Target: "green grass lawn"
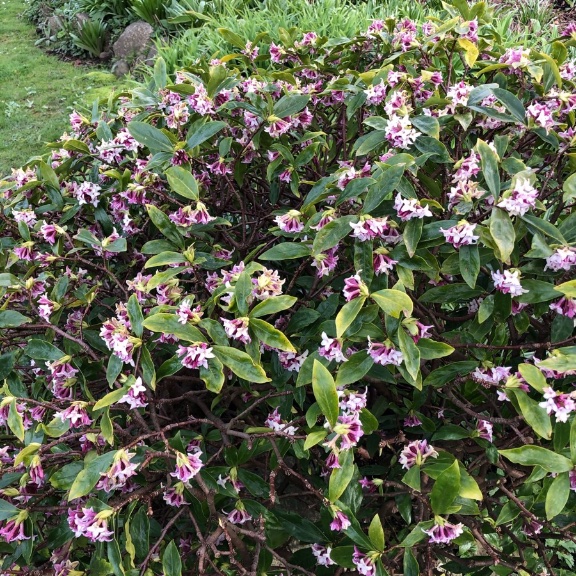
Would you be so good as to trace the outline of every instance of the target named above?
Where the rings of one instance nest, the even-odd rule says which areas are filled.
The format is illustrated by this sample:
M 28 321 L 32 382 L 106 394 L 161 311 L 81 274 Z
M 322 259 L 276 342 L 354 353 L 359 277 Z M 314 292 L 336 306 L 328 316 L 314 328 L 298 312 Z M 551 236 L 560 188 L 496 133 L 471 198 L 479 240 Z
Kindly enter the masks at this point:
M 21 165 L 30 158 L 45 151 L 44 143 L 58 138 L 64 131 L 69 130 L 68 116 L 73 108 L 83 109 L 90 108 L 93 100 L 106 95 L 120 83 L 114 76 L 105 71 L 61 61 L 56 57 L 46 54 L 34 44 L 37 39 L 33 26 L 19 16 L 26 6 L 22 0 L 0 0 L 0 176 L 8 174 L 11 168 Z

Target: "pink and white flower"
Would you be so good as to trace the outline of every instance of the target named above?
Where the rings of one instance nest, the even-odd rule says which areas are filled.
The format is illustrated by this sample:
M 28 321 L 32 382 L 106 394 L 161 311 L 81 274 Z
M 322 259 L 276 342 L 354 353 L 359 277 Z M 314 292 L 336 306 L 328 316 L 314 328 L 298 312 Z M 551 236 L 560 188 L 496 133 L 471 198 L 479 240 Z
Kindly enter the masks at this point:
M 394 267 L 398 262 L 390 257 L 387 249 L 383 248 L 379 248 L 374 251 L 373 256 L 373 265 L 374 271 L 377 276 L 384 273 L 387 274 L 394 269 Z
M 77 199 L 79 205 L 89 204 L 89 203 L 96 207 L 99 201 L 101 187 L 97 184 L 87 181 L 85 181 L 73 190 L 71 191 Z
M 197 448 L 192 452 L 188 452 L 184 454 L 181 452 L 177 452 L 176 459 L 176 468 L 174 472 L 170 473 L 170 475 L 185 483 L 197 475 L 203 466 L 203 464 L 200 458 L 202 454 L 201 449 Z
M 394 207 L 400 220 L 407 221 L 416 218 L 432 217 L 433 214 L 427 206 L 422 206 L 418 200 L 413 198 L 404 198 L 399 194 L 395 197 Z
M 148 406 L 146 391 L 146 387 L 142 384 L 142 380 L 139 376 L 130 387 L 128 391 L 118 402 L 121 403 L 128 403 L 131 409 L 144 408 Z
M 252 517 L 246 510 L 241 502 L 237 502 L 236 507 L 227 514 L 227 518 L 230 523 L 237 525 L 243 524 L 252 519 Z
M 274 296 L 282 295 L 282 286 L 285 282 L 285 279 L 280 279 L 278 271 L 265 268 L 257 279 L 251 279 L 254 286 L 252 293 L 257 300 L 264 300 Z
M 216 357 L 212 352 L 212 348 L 207 345 L 209 344 L 202 342 L 198 342 L 186 347 L 180 345 L 177 350 L 177 354 L 181 359 L 182 366 L 192 369 L 197 369 L 201 367 L 208 369 L 208 359 Z
M 440 229 L 447 242 L 451 243 L 456 249 L 466 245 L 472 245 L 477 243 L 479 236 L 474 235 L 474 231 L 476 227 L 476 224 L 470 224 L 466 221 L 462 219 L 458 224 L 447 229 L 441 228 Z
M 330 555 L 332 548 L 329 546 L 326 547 L 322 545 L 316 543 L 311 545 L 312 553 L 316 559 L 316 563 L 321 566 L 326 566 L 335 565 L 336 563 L 331 559 Z
M 373 559 L 367 555 L 363 553 L 354 545 L 354 551 L 352 559 L 353 562 L 356 567 L 356 569 L 361 576 L 376 576 L 376 565 Z
M 304 229 L 304 225 L 301 221 L 301 213 L 297 210 L 291 210 L 286 213 L 282 215 L 276 216 L 275 221 L 283 232 L 294 233 L 299 233 Z
M 192 309 L 192 302 L 189 300 L 184 300 L 179 306 L 177 312 L 178 318 L 178 322 L 181 324 L 186 325 L 187 323 L 196 324 L 200 321 L 203 314 L 202 310 L 200 305 L 199 305 Z
M 251 338 L 248 331 L 249 327 L 249 317 L 242 317 L 230 320 L 224 318 L 220 318 L 224 326 L 227 336 L 246 344 L 251 342 Z
M 419 131 L 413 128 L 408 115 L 399 116 L 395 114 L 390 116 L 385 129 L 385 134 L 388 141 L 393 147 L 404 149 L 410 148 L 421 134 Z
M 538 192 L 531 184 L 527 178 L 517 178 L 514 187 L 509 191 L 505 192 L 502 199 L 497 205 L 507 211 L 510 215 L 517 216 L 523 216 L 527 211 L 536 206 L 536 201 L 538 197 Z
M 351 526 L 351 523 L 349 519 L 346 514 L 339 510 L 337 510 L 332 521 L 330 525 L 331 530 L 336 531 L 341 531 L 345 530 Z
M 403 354 L 393 346 L 392 342 L 388 340 L 385 343 L 375 342 L 368 338 L 369 345 L 367 353 L 371 356 L 375 363 L 385 366 L 386 365 L 392 365 L 399 366 L 403 361 Z
M 554 253 L 546 259 L 546 265 L 544 270 L 550 269 L 554 271 L 565 270 L 567 271 L 576 265 L 576 248 L 564 246 L 556 249 Z
M 464 527 L 462 523 L 456 524 L 452 524 L 444 520 L 438 523 L 438 517 L 435 524 L 428 530 L 423 530 L 426 534 L 430 536 L 430 543 L 434 543 L 449 544 L 455 539 L 463 533 Z
M 399 461 L 403 468 L 408 469 L 412 468 L 415 465 L 422 466 L 428 457 L 437 458 L 438 454 L 434 448 L 428 444 L 427 440 L 415 440 L 417 441 L 410 442 L 402 451 L 399 457 Z
M 519 270 L 504 270 L 503 274 L 498 271 L 490 273 L 494 282 L 495 289 L 505 294 L 511 294 L 512 297 L 516 297 L 528 292 L 529 291 L 521 287 L 520 276 L 521 274 Z
M 113 540 L 114 533 L 108 529 L 108 522 L 107 518 L 112 514 L 112 511 L 105 511 L 98 513 L 91 507 L 84 507 L 80 509 L 68 509 L 68 525 L 73 532 L 76 538 L 83 536 L 87 537 L 91 542 L 108 542 Z
M 318 349 L 318 354 L 323 357 L 330 361 L 343 362 L 347 361 L 347 359 L 344 355 L 342 351 L 342 342 L 335 338 L 329 338 L 324 331 L 321 336 L 322 336 L 321 346 Z
M 279 361 L 283 369 L 293 372 L 299 372 L 301 367 L 308 355 L 308 350 L 306 350 L 299 355 L 294 352 L 287 352 L 279 351 L 278 354 Z
M 543 395 L 546 401 L 538 404 L 542 407 L 545 408 L 548 414 L 554 414 L 559 422 L 567 422 L 570 414 L 576 410 L 576 404 L 571 395 L 555 391 L 550 387 L 545 387 Z
M 549 308 L 559 314 L 567 317 L 572 319 L 576 318 L 576 299 L 572 298 L 563 297 L 559 300 L 549 305 Z
M 103 490 L 108 493 L 112 491 L 125 486 L 129 478 L 136 475 L 137 464 L 131 462 L 132 458 L 137 454 L 135 452 L 131 452 L 121 449 L 116 452 L 111 468 L 105 473 L 101 473 L 101 478 L 96 486 L 96 490 Z
M 479 420 L 477 423 L 476 430 L 480 438 L 486 439 L 491 443 L 493 439 L 493 424 L 485 420 Z

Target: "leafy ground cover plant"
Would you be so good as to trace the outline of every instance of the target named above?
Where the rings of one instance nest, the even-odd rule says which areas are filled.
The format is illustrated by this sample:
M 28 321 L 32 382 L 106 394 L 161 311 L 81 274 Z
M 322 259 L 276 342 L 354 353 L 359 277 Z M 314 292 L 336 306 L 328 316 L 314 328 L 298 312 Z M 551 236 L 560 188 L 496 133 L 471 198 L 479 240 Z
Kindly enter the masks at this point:
M 72 115 L 72 132 L 62 137 L 48 158 L 16 171 L 2 186 L 1 424 L 5 427 L 0 508 L 3 569 L 8 574 L 52 568 L 56 574 L 344 574 L 354 570 L 361 574 L 573 574 L 576 441 L 575 396 L 576 234 L 574 156 L 574 62 L 568 57 L 576 38 L 571 27 L 547 54 L 519 47 L 503 50 L 484 4 L 455 3 L 442 18 L 418 26 L 408 19 L 376 21 L 358 38 L 342 40 L 284 31 L 281 43 L 246 44 L 228 30 L 221 31 L 237 52 L 168 77 L 160 59 L 150 85 L 118 98 L 104 114 Z

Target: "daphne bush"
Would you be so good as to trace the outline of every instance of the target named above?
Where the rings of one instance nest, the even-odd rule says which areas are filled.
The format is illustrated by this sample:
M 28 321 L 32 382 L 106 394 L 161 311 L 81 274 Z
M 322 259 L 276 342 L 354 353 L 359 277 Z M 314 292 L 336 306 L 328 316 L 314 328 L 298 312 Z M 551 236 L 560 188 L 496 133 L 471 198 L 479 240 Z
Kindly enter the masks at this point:
M 280 45 L 262 38 L 246 45 L 226 29 L 221 34 L 238 49 L 225 58 L 197 65 L 168 78 L 159 59 L 150 85 L 113 99 L 110 108 L 89 118 L 73 113 L 71 129 L 44 159 L 38 158 L 2 183 L 0 417 L 3 432 L 0 522 L 2 569 L 7 574 L 46 572 L 61 575 L 302 574 L 499 574 L 574 574 L 576 477 L 575 370 L 576 263 L 575 64 L 569 57 L 576 38 L 570 27 L 546 54 L 521 47 L 503 49 L 484 3 L 446 5 L 443 17 L 417 26 L 408 19 L 375 21 L 357 38 L 341 40 L 284 30 Z

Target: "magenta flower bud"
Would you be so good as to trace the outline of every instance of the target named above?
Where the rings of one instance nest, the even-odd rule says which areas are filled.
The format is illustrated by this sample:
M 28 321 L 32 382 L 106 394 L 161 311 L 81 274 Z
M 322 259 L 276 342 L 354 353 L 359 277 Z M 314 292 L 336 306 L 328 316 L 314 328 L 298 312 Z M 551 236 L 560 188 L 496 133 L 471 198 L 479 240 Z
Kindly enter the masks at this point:
M 346 529 L 352 525 L 348 517 L 342 512 L 338 510 L 335 514 L 334 518 L 330 525 L 331 530 L 336 531 L 342 531 Z
M 26 536 L 24 530 L 24 522 L 19 515 L 16 518 L 4 521 L 4 525 L 0 527 L 0 538 L 4 539 L 8 543 L 31 539 L 30 536 Z
M 481 438 L 485 439 L 492 443 L 493 437 L 493 426 L 490 422 L 483 420 L 479 420 L 477 423 L 476 430 Z
M 367 287 L 358 274 L 355 275 L 344 280 L 345 285 L 343 290 L 343 294 L 347 302 L 351 301 L 351 300 L 361 296 L 368 296 L 369 292 Z

